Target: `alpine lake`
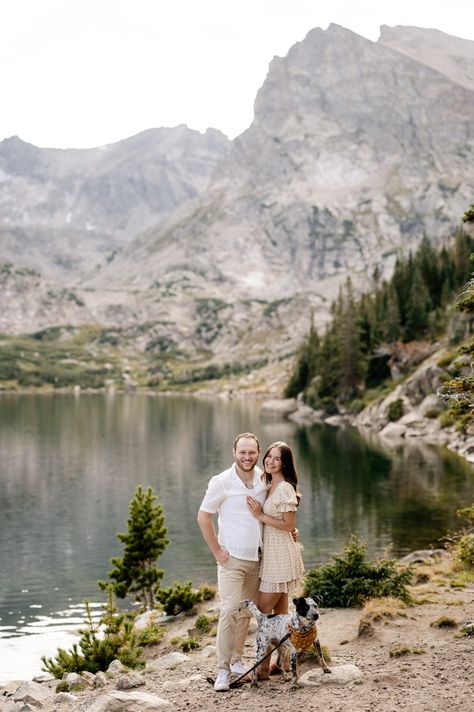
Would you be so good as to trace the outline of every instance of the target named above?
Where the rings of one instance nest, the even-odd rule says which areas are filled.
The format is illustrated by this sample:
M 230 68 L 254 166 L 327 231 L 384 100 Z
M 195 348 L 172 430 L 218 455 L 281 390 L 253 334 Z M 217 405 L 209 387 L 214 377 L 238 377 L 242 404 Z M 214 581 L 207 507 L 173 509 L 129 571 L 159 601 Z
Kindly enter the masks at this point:
M 115 533 L 127 530 L 128 506 L 137 485 L 151 486 L 164 510 L 170 543 L 158 563 L 165 570 L 163 585 L 176 581 L 216 584 L 216 567 L 197 526 L 196 515 L 209 478 L 232 464 L 232 443 L 237 432 L 252 431 L 259 435 L 263 449 L 272 441 L 285 440 L 294 449 L 303 497 L 296 517 L 307 570 L 342 552 L 352 533 L 362 536 L 370 557 L 380 556 L 390 544 L 392 555 L 401 556 L 417 548 L 439 547 L 445 534 L 461 526 L 455 510 L 472 503 L 474 495 L 474 468 L 452 453 L 416 441 L 387 449 L 374 434 L 368 440 L 352 427 L 336 428 L 321 424 L 302 426 L 286 421 L 265 421 L 260 418 L 260 402 L 250 399 L 209 399 L 186 396 L 80 394 L 0 395 L 0 682 L 29 678 L 42 673 L 40 655 L 54 655 L 58 647 L 70 647 L 84 619 L 84 600 L 90 601 L 94 611 L 100 611 L 105 594 L 98 589 L 97 580 L 106 580 L 111 558 L 123 552 Z

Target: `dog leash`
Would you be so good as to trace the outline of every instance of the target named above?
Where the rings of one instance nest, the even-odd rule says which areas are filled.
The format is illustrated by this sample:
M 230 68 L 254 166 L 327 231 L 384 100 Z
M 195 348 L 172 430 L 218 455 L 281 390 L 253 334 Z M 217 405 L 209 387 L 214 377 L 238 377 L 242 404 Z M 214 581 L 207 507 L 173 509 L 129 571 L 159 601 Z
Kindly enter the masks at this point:
M 265 660 L 272 655 L 272 653 L 280 647 L 290 636 L 290 631 L 282 638 L 274 648 L 258 661 L 248 670 L 242 674 L 232 682 L 230 683 L 229 687 L 232 688 L 241 687 L 243 683 L 240 682 L 241 679 L 245 677 L 261 664 Z M 215 679 L 208 677 L 206 679 L 210 684 L 214 685 Z

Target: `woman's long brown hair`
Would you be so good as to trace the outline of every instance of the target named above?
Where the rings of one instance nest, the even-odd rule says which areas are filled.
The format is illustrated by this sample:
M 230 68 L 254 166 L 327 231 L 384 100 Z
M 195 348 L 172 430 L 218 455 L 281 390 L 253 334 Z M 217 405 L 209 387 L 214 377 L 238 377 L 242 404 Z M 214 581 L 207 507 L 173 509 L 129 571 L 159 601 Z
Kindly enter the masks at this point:
M 282 472 L 284 479 L 292 485 L 295 490 L 298 504 L 299 504 L 301 498 L 301 494 L 298 490 L 298 476 L 295 464 L 293 453 L 289 445 L 282 441 L 276 441 L 267 448 L 263 456 L 263 462 L 264 470 L 262 474 L 262 479 L 266 484 L 270 484 L 272 480 L 271 474 L 265 471 L 265 460 L 272 448 L 278 448 L 280 451 L 282 466 Z

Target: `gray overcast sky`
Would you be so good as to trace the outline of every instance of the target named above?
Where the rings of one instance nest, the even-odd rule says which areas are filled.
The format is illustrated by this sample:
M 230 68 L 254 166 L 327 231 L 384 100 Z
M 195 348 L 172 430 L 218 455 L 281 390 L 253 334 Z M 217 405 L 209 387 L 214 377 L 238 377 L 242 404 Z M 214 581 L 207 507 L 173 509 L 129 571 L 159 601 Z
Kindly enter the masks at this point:
M 253 119 L 253 100 L 264 80 L 272 57 L 282 56 L 313 27 L 326 28 L 332 21 L 375 41 L 379 37 L 379 25 L 408 25 L 433 28 L 474 41 L 474 0 L 196 0 L 0 0 L 0 139 L 13 135 L 40 146 L 61 147 L 89 147 L 115 142 L 148 128 L 183 124 L 203 132 L 209 125 L 219 129 L 232 138 L 246 129 Z

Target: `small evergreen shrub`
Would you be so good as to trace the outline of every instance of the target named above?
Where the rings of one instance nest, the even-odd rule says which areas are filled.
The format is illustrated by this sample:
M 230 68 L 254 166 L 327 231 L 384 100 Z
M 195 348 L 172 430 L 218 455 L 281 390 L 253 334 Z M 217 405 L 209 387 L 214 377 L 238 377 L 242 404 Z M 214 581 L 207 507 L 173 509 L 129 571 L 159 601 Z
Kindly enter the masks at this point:
M 403 400 L 399 398 L 391 402 L 388 407 L 387 414 L 388 420 L 391 422 L 395 422 L 399 420 L 403 416 L 404 412 L 404 407 Z
M 198 631 L 203 634 L 208 633 L 211 629 L 212 623 L 208 616 L 204 615 L 200 615 L 196 621 L 195 626 Z
M 461 563 L 469 568 L 474 568 L 474 533 L 466 533 L 461 536 L 457 542 L 456 548 L 457 558 Z
M 143 646 L 160 643 L 165 631 L 164 627 L 152 624 L 141 630 L 137 633 L 138 643 L 141 646 Z
M 427 651 L 421 648 L 411 648 L 407 646 L 400 646 L 391 650 L 390 651 L 390 657 L 395 657 L 393 658 L 402 657 L 411 654 L 423 654 Z
M 112 661 L 117 658 L 124 665 L 131 668 L 142 667 L 143 663 L 137 634 L 133 630 L 133 624 L 129 616 L 118 613 L 114 605 L 111 591 L 110 590 L 108 603 L 105 607 L 105 614 L 98 622 L 93 620 L 89 603 L 85 602 L 86 610 L 86 627 L 80 631 L 79 644 L 74 643 L 70 651 L 59 648 L 55 659 L 42 656 L 43 669 L 59 679 L 63 677 L 64 673 L 74 672 L 79 673 L 86 671 L 93 673 L 101 671 L 105 672 Z
M 366 547 L 358 537 L 353 535 L 344 551 L 344 556 L 332 556 L 333 562 L 310 570 L 305 578 L 304 594 L 309 597 L 322 596 L 325 606 L 343 607 L 360 606 L 366 599 L 390 596 L 398 598 L 406 602 L 410 602 L 410 595 L 406 587 L 410 582 L 412 575 L 412 567 L 398 568 L 394 560 L 382 559 L 374 563 L 366 561 Z
M 180 648 L 184 652 L 188 652 L 195 649 L 199 648 L 199 640 L 191 637 L 185 638 L 179 637 L 181 636 L 177 636 L 173 638 L 170 641 L 172 645 Z
M 467 569 L 474 569 L 474 502 L 470 507 L 457 510 L 457 516 L 467 520 L 468 525 L 459 531 L 447 537 L 450 543 L 450 548 L 458 563 L 463 567 Z
M 199 587 L 199 591 L 201 595 L 201 600 L 206 601 L 212 600 L 215 598 L 216 594 L 216 587 L 212 586 L 208 586 L 207 584 L 204 584 Z
M 157 599 L 162 605 L 167 615 L 176 615 L 183 611 L 187 611 L 192 609 L 194 605 L 202 600 L 202 595 L 201 590 L 192 590 L 192 582 L 183 583 L 175 581 L 171 587 L 159 589 L 157 593 Z
M 464 623 L 460 628 L 460 630 L 456 637 L 474 637 L 474 622 L 467 622 L 469 623 Z
M 458 626 L 458 622 L 453 618 L 446 616 L 441 616 L 435 620 L 430 623 L 430 626 L 436 628 L 455 628 Z

